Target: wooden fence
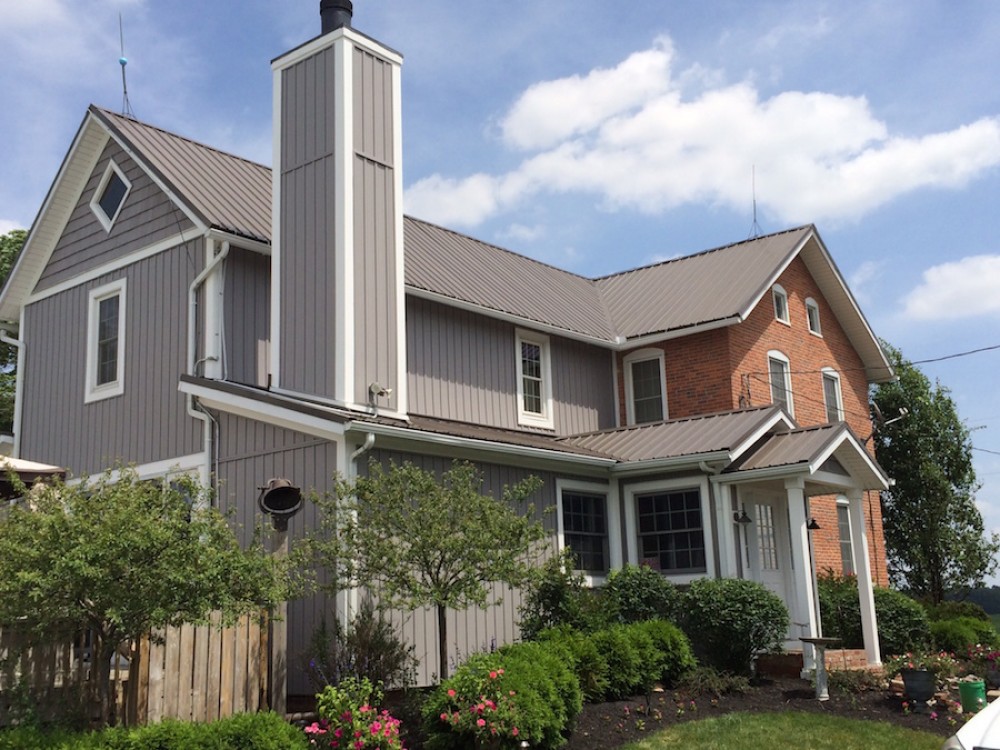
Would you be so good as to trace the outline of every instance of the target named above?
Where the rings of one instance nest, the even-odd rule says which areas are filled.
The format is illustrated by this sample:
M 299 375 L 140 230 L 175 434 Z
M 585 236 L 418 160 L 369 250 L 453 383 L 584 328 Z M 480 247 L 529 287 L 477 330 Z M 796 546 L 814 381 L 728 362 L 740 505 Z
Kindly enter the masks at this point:
M 269 707 L 268 621 L 264 615 L 246 615 L 232 627 L 220 628 L 218 615 L 210 625 L 169 628 L 154 639 L 145 638 L 132 649 L 127 669 L 112 670 L 118 715 L 128 725 L 144 724 L 170 718 L 198 721 L 209 721 L 237 713 L 257 711 Z M 21 635 L 8 630 L 0 632 L 0 727 L 8 723 L 19 692 L 28 691 L 44 717 L 48 715 L 47 706 L 59 710 L 69 695 L 86 702 L 91 694 L 93 673 L 87 650 L 71 643 L 30 647 Z

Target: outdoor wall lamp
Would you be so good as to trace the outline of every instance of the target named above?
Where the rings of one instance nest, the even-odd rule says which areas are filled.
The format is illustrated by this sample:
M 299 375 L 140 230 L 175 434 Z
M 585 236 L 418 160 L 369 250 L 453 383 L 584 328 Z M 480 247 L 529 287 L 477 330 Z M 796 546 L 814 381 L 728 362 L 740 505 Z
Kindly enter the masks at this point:
M 293 486 L 290 480 L 282 478 L 272 478 L 265 487 L 260 487 L 260 494 L 258 500 L 258 505 L 261 511 L 270 516 L 275 530 L 280 531 L 286 531 L 288 527 L 288 520 L 301 508 L 302 502 L 301 490 L 297 487 Z
M 740 512 L 734 512 L 733 516 L 734 518 L 734 522 L 744 525 L 752 523 L 752 519 L 747 513 L 744 506 Z
M 815 518 L 811 517 L 808 521 L 806 528 L 811 531 L 819 530 L 821 527 L 819 523 L 817 522 Z

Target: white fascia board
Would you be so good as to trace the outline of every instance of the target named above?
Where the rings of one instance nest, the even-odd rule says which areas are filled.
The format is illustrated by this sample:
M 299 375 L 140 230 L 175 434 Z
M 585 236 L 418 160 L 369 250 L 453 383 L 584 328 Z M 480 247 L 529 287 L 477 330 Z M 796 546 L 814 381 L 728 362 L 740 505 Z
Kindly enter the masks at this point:
M 284 69 L 312 56 L 341 39 L 345 38 L 354 44 L 398 65 L 402 64 L 402 56 L 397 52 L 368 37 L 345 26 L 323 35 L 317 37 L 288 52 L 272 60 L 271 65 L 273 71 Z
M 24 301 L 25 305 L 37 302 L 90 282 L 107 274 L 117 271 L 181 245 L 189 241 L 203 237 L 205 233 L 193 228 L 167 238 L 127 255 L 75 276 L 65 281 L 32 294 Z
M 252 239 L 218 229 L 210 229 L 206 234 L 207 238 L 212 240 L 219 244 L 227 242 L 233 247 L 237 247 L 268 256 L 271 254 L 271 247 L 270 243 Z
M 658 472 L 674 472 L 689 469 L 695 469 L 702 473 L 701 465 L 717 462 L 730 463 L 730 454 L 726 451 L 717 451 L 687 456 L 629 462 L 617 462 L 610 471 L 616 476 L 620 477 L 638 474 L 646 474 Z
M 581 454 L 565 453 L 559 451 L 512 444 L 489 440 L 463 437 L 375 423 L 353 421 L 346 424 L 346 431 L 363 434 L 372 433 L 379 436 L 405 441 L 428 443 L 440 446 L 490 452 L 497 455 L 514 456 L 590 466 L 598 468 L 611 468 L 618 462 L 614 459 L 610 459 L 586 456 Z
M 845 427 L 842 427 L 839 435 L 824 448 L 811 463 L 811 471 L 815 474 L 820 473 L 820 469 L 827 460 L 842 448 L 853 450 L 855 454 L 872 474 L 881 484 L 880 489 L 888 489 L 889 483 L 888 478 L 878 464 Z
M 677 329 L 630 338 L 616 340 L 614 348 L 619 351 L 623 351 L 680 338 L 741 323 L 745 318 L 740 315 L 734 315 L 717 320 Z
M 204 466 L 205 454 L 200 452 L 198 453 L 131 466 L 126 470 L 134 473 L 140 480 L 168 476 L 172 474 L 181 474 L 199 470 Z M 112 469 L 105 474 L 85 476 L 67 480 L 66 485 L 71 486 L 78 485 L 84 482 L 91 483 L 108 475 L 111 482 L 118 482 L 124 471 L 120 469 Z
M 0 320 L 15 322 L 19 319 L 21 308 L 37 283 L 70 217 L 109 138 L 108 132 L 92 113 L 88 111 L 30 229 L 25 244 L 16 261 L 0 294 Z
M 272 386 L 269 390 L 272 395 L 280 395 L 301 402 L 322 407 L 330 407 L 342 410 L 351 411 L 363 415 L 387 417 L 405 422 L 409 422 L 409 416 L 388 408 L 375 408 L 368 404 L 361 404 L 351 401 L 344 401 L 322 397 L 289 389 L 280 388 Z
M 334 421 L 334 415 L 327 419 L 303 413 L 293 409 L 271 404 L 266 404 L 256 399 L 231 393 L 225 393 L 206 386 L 185 382 L 180 382 L 177 389 L 183 393 L 194 396 L 205 406 L 227 413 L 321 438 L 329 440 L 335 440 L 343 436 L 345 429 L 344 424 Z
M 721 474 L 717 477 L 717 481 L 722 484 L 730 484 L 778 478 L 783 479 L 795 477 L 809 477 L 812 473 L 810 465 L 806 463 L 737 471 L 731 474 Z

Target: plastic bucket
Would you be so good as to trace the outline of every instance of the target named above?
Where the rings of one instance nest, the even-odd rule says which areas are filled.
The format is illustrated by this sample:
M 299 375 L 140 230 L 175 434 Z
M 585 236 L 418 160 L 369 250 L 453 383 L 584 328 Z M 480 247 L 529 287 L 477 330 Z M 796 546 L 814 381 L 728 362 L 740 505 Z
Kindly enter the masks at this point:
M 981 680 L 976 681 L 962 681 L 958 683 L 961 703 L 964 712 L 974 713 L 986 706 L 986 700 L 985 683 Z

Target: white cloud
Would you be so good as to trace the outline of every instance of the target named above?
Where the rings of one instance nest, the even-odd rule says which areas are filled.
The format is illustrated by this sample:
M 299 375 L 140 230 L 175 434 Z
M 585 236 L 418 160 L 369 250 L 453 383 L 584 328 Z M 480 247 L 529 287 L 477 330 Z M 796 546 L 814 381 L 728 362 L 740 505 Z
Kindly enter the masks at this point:
M 0 235 L 6 234 L 17 229 L 26 229 L 20 222 L 12 220 L 0 219 Z
M 976 255 L 931 267 L 924 271 L 922 283 L 909 293 L 904 301 L 904 315 L 917 320 L 966 318 L 1000 313 L 1000 255 Z
M 528 226 L 517 223 L 513 223 L 505 230 L 498 235 L 502 239 L 511 239 L 523 242 L 531 242 L 537 240 L 545 234 L 545 230 L 543 226 Z
M 914 137 L 895 135 L 873 114 L 867 99 L 819 92 L 787 91 L 763 100 L 753 83 L 722 84 L 697 65 L 675 73 L 671 42 L 664 37 L 647 50 L 634 53 L 616 67 L 536 84 L 524 91 L 501 122 L 506 144 L 533 152 L 507 174 L 478 174 L 465 179 L 434 175 L 409 189 L 410 210 L 437 221 L 474 225 L 497 213 L 512 210 L 535 194 L 545 192 L 590 193 L 608 210 L 627 208 L 655 214 L 689 203 L 706 203 L 745 212 L 750 200 L 750 174 L 755 168 L 758 208 L 776 220 L 787 223 L 852 221 L 909 192 L 923 188 L 959 188 L 1000 163 L 1000 118 L 985 118 L 947 132 Z

